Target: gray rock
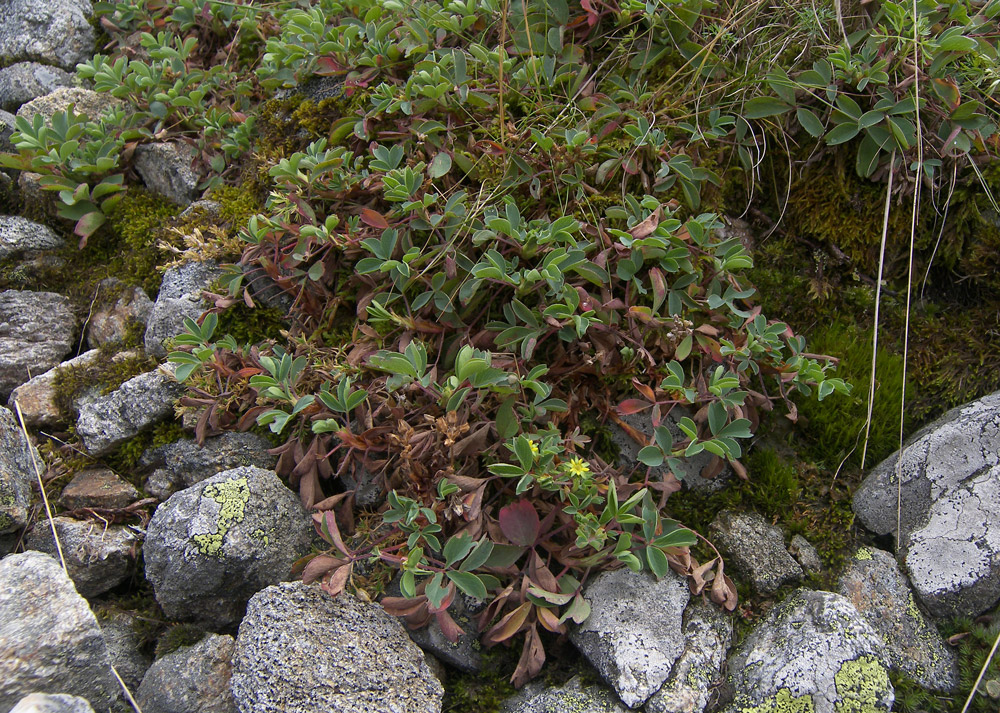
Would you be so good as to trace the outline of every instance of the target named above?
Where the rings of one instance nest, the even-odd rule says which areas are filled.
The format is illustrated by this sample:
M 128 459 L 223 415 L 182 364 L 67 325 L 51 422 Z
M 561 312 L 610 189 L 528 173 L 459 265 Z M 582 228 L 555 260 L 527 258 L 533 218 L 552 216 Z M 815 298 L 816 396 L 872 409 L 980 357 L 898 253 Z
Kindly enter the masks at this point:
M 771 611 L 730 658 L 728 664 L 729 677 L 722 693 L 730 704 L 723 713 L 755 711 L 808 711 L 812 713 L 830 713 L 891 711 L 895 693 L 882 656 L 884 645 L 880 637 L 845 598 L 837 594 L 801 589 L 793 593 Z
M 712 691 L 723 678 L 722 668 L 733 637 L 733 616 L 701 598 L 691 602 L 684 614 L 684 648 L 674 665 L 669 678 L 660 690 L 650 698 L 645 707 L 646 713 L 701 713 L 709 704 Z
M 135 168 L 149 189 L 175 203 L 181 205 L 190 204 L 198 195 L 198 178 L 191 167 L 191 156 L 186 150 L 182 151 L 173 143 L 155 143 L 140 145 L 135 152 Z
M 613 442 L 619 452 L 618 465 L 625 473 L 637 469 L 644 471 L 648 468 L 638 460 L 638 454 L 642 447 L 652 443 L 653 426 L 651 419 L 651 412 L 649 410 L 619 417 L 623 422 L 646 437 L 643 443 L 637 443 L 622 427 L 610 420 L 606 424 Z M 732 475 L 731 469 L 727 466 L 711 480 L 701 476 L 702 471 L 712 462 L 713 456 L 706 451 L 680 461 L 680 466 L 673 475 L 689 489 L 712 492 L 724 487 Z M 687 439 L 677 424 L 684 417 L 690 417 L 691 413 L 680 407 L 675 407 L 661 422 L 669 429 L 675 441 Z M 650 469 L 650 476 L 656 480 L 662 480 L 670 469 L 665 465 Z
M 232 672 L 232 660 L 235 644 L 234 638 L 227 635 L 209 635 L 193 646 L 183 647 L 172 653 L 162 657 L 152 664 L 142 681 L 136 697 L 144 713 L 235 713 L 236 709 L 230 687 Z
M 961 485 L 965 480 L 1000 463 L 1000 391 L 947 413 L 935 422 L 917 432 L 904 447 L 877 466 L 854 493 L 853 506 L 858 521 L 871 531 L 881 535 L 892 533 L 896 535 L 897 545 L 905 550 L 911 531 L 924 523 L 932 503 Z M 901 517 L 902 532 L 897 533 L 897 512 Z M 901 476 L 901 485 L 896 480 L 897 462 Z
M 102 455 L 156 423 L 172 415 L 174 402 L 184 389 L 166 367 L 161 367 L 155 370 L 141 374 L 126 381 L 117 389 L 109 394 L 88 399 L 80 403 L 76 431 L 90 455 Z
M 219 220 L 221 216 L 222 206 L 218 201 L 207 199 L 201 199 L 193 202 L 182 211 L 179 216 L 182 220 L 199 220 L 208 223 L 213 223 Z
M 529 683 L 516 694 L 500 704 L 502 713 L 628 713 L 629 709 L 618 700 L 613 691 L 602 686 L 594 685 L 584 686 L 578 675 L 562 686 L 547 686 L 539 682 Z
M 904 673 L 924 688 L 941 691 L 952 691 L 958 684 L 958 672 L 955 652 L 948 648 L 935 627 L 929 623 L 919 608 L 895 559 L 891 554 L 872 548 L 860 548 L 838 579 L 838 592 L 847 598 L 885 642 L 885 657 L 888 664 Z
M 610 572 L 601 573 L 587 584 L 583 594 L 591 607 L 591 616 L 570 635 L 572 641 L 608 684 L 614 688 L 623 702 L 630 707 L 638 707 L 657 691 L 667 679 L 676 660 L 683 650 L 682 616 L 690 596 L 686 580 L 671 572 L 658 582 L 650 573 L 637 574 L 625 568 Z
M 14 388 L 29 380 L 33 374 L 42 373 L 58 364 L 72 350 L 76 321 L 68 299 L 55 293 L 8 290 L 0 292 L 0 398 L 5 400 Z
M 792 537 L 788 550 L 791 555 L 798 561 L 803 570 L 810 573 L 819 573 L 822 569 L 822 562 L 817 551 L 807 539 L 797 534 Z
M 911 532 L 903 556 L 903 561 L 917 597 L 930 613 L 938 617 L 975 616 L 991 608 L 1000 597 L 1000 466 L 994 466 L 965 481 L 962 486 L 948 491 L 931 505 L 924 524 Z
M 196 620 L 212 627 L 223 627 L 238 622 L 250 597 L 265 587 L 289 579 L 292 564 L 309 550 L 313 530 L 310 519 L 298 499 L 273 472 L 253 467 L 240 467 L 222 472 L 172 496 L 157 508 L 149 525 L 144 550 L 146 575 L 165 614 L 173 619 Z
M 781 587 L 801 580 L 804 574 L 802 569 L 786 550 L 781 529 L 769 523 L 757 513 L 737 513 L 730 511 L 721 511 L 710 525 L 710 533 L 713 540 L 723 553 L 727 555 L 737 574 L 746 579 L 759 593 L 772 594 Z
M 14 216 L 0 216 L 0 259 L 11 257 L 36 255 L 41 252 L 58 249 L 65 245 L 65 241 L 48 227 L 22 217 Z
M 207 438 L 201 447 L 192 439 L 184 439 L 147 451 L 140 460 L 140 464 L 144 469 L 155 468 L 146 480 L 145 489 L 151 495 L 163 501 L 175 492 L 192 486 L 222 471 L 241 466 L 254 466 L 265 469 L 274 469 L 278 457 L 267 452 L 272 446 L 268 441 L 252 433 L 226 432 L 216 437 Z
M 407 637 L 402 624 L 376 604 L 365 603 L 345 593 L 333 599 L 316 586 L 295 582 L 269 587 L 252 597 L 239 629 L 233 666 L 232 689 L 240 713 L 283 713 L 287 711 L 323 711 L 329 713 L 440 713 L 444 689 L 425 661 L 423 652 Z
M 11 709 L 9 713 L 95 713 L 88 700 L 78 697 L 64 694 L 48 694 L 34 693 L 23 698 Z
M 17 182 L 18 194 L 24 206 L 24 212 L 55 219 L 57 215 L 57 197 L 56 193 L 44 190 L 40 182 L 42 178 L 41 174 L 28 171 L 20 171 L 17 176 Z
M 93 349 L 105 344 L 123 341 L 137 324 L 144 330 L 153 310 L 153 303 L 140 287 L 125 287 L 115 278 L 109 278 L 102 281 L 99 286 L 104 294 L 109 294 L 110 298 L 102 299 L 99 294 L 85 332 L 88 343 Z
M 16 532 L 26 525 L 31 504 L 32 484 L 37 479 L 36 466 L 40 469 L 44 468 L 42 459 L 35 448 L 25 438 L 14 413 L 0 406 L 0 535 Z
M 197 320 L 208 306 L 201 297 L 201 292 L 210 287 L 211 283 L 221 276 L 221 271 L 213 261 L 188 263 L 170 268 L 165 272 L 159 293 L 148 321 L 144 339 L 147 354 L 158 357 L 166 356 L 166 350 L 163 345 L 164 340 L 172 338 L 184 331 L 184 318 Z
M 61 370 L 67 369 L 87 368 L 96 364 L 101 356 L 97 349 L 91 350 L 60 364 L 30 379 L 13 390 L 8 400 L 9 405 L 13 410 L 15 402 L 19 404 L 26 424 L 33 427 L 54 425 L 65 421 L 67 416 L 57 404 L 57 395 L 56 384 Z
M 38 552 L 9 555 L 0 561 L 0 710 L 10 710 L 23 696 L 38 692 L 59 692 L 84 698 L 97 708 L 106 708 L 117 685 L 112 676 L 108 652 L 99 626 L 87 603 L 78 593 L 55 559 Z
M 103 525 L 99 522 L 76 520 L 65 517 L 54 517 L 51 522 L 55 527 L 68 573 L 81 597 L 92 598 L 117 586 L 127 579 L 133 568 L 137 546 L 141 539 L 141 534 L 129 526 L 117 525 Z M 49 523 L 41 520 L 27 537 L 26 549 L 36 550 L 58 558 L 59 552 Z
M 63 69 L 34 62 L 22 62 L 0 69 L 0 107 L 8 111 L 16 111 L 21 105 L 38 97 L 48 94 L 61 87 L 72 87 L 74 83 L 74 76 Z
M 89 119 L 97 120 L 108 110 L 121 103 L 108 93 L 100 93 L 79 87 L 61 87 L 50 93 L 32 100 L 22 105 L 18 110 L 16 115 L 32 122 L 35 115 L 41 115 L 47 124 L 55 113 L 68 110 L 71 104 L 76 114 L 85 114 Z
M 6 111 L 0 110 L 0 152 L 17 153 L 17 150 L 11 141 L 11 137 L 15 129 L 16 116 Z
M 141 498 L 140 494 L 136 488 L 108 468 L 94 468 L 79 472 L 63 489 L 60 498 L 60 504 L 71 511 L 82 508 L 117 509 L 124 508 Z
M 7 63 L 25 60 L 37 60 L 58 66 L 73 72 L 77 63 L 88 61 L 94 53 L 95 35 L 89 20 L 94 14 L 90 0 L 46 0 L 42 2 L 27 0 L 7 0 L 0 21 L 0 57 Z
M 98 620 L 107 646 L 111 662 L 130 692 L 135 692 L 153 661 L 141 651 L 141 642 L 136 630 L 137 619 L 128 612 L 116 611 L 107 618 Z

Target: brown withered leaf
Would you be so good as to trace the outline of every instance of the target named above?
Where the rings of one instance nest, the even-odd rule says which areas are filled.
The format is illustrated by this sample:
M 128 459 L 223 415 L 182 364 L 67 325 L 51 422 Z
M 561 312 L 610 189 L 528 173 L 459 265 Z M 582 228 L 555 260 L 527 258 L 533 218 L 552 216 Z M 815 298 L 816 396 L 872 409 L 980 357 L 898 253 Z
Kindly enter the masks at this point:
M 560 623 L 558 615 L 550 608 L 536 606 L 535 610 L 538 621 L 544 628 L 551 632 L 559 634 L 566 634 L 566 629 L 565 624 Z
M 417 612 L 422 608 L 426 608 L 427 599 L 425 595 L 420 595 L 414 598 L 398 597 L 385 597 L 379 601 L 387 613 L 399 617 L 406 617 Z
M 710 598 L 713 602 L 722 606 L 728 611 L 733 611 L 736 607 L 738 603 L 738 598 L 735 585 L 732 581 L 724 572 L 724 563 L 719 560 L 716 576 L 713 582 L 710 594 Z
M 689 586 L 690 590 L 693 595 L 701 594 L 707 584 L 714 577 L 707 577 L 718 559 L 714 558 L 705 563 L 696 567 L 688 575 L 690 579 Z
M 521 630 L 531 610 L 532 606 L 531 602 L 523 602 L 521 605 L 501 618 L 486 634 L 484 638 L 488 646 L 500 643 L 512 637 Z
M 353 563 L 349 563 L 336 569 L 321 582 L 321 588 L 329 594 L 334 597 L 338 596 L 345 588 L 353 568 Z
M 521 656 L 510 681 L 515 688 L 520 688 L 539 673 L 545 661 L 545 651 L 536 627 L 533 624 L 526 634 Z
M 304 584 L 310 584 L 325 575 L 331 570 L 345 565 L 345 560 L 327 555 L 317 555 L 307 563 L 302 573 L 302 580 Z
M 451 450 L 452 459 L 462 458 L 475 456 L 486 450 L 488 443 L 488 438 L 490 426 L 490 422 L 484 422 L 472 429 L 468 435 L 457 441 L 452 445 Z
M 700 474 L 703 479 L 711 480 L 718 476 L 722 471 L 725 465 L 725 461 L 721 458 L 717 456 L 713 456 L 709 462 L 703 467 Z
M 661 207 L 658 207 L 653 213 L 644 220 L 632 228 L 629 232 L 632 237 L 637 240 L 647 237 L 655 231 L 660 221 L 661 213 Z

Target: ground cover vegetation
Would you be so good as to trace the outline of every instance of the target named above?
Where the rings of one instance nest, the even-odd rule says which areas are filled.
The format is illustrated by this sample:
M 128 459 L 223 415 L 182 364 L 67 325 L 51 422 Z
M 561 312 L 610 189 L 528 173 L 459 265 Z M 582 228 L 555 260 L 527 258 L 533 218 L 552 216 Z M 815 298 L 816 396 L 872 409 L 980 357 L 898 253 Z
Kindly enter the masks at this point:
M 518 686 L 541 672 L 547 643 L 589 614 L 580 590 L 597 571 L 622 565 L 661 576 L 673 568 L 718 604 L 734 610 L 738 594 L 714 548 L 685 524 L 704 523 L 705 510 L 679 522 L 669 516 L 678 479 L 622 470 L 600 446 L 610 423 L 641 440 L 641 465 L 675 471 L 679 460 L 708 452 L 710 478 L 727 465 L 742 479 L 749 502 L 796 512 L 797 528 L 823 521 L 843 535 L 847 495 L 823 479 L 853 456 L 868 422 L 872 459 L 896 448 L 905 368 L 895 352 L 907 334 L 949 335 L 933 306 L 959 280 L 964 305 L 990 304 L 1000 237 L 995 204 L 999 1 L 841 3 L 838 10 L 798 0 L 736 2 L 697 0 L 322 0 L 315 3 L 133 0 L 95 3 L 104 48 L 77 73 L 120 101 L 100 118 L 60 112 L 48 123 L 19 120 L 7 166 L 36 172 L 86 255 L 125 236 L 119 208 L 136 196 L 130 160 L 138 144 L 169 139 L 189 148 L 206 193 L 231 205 L 225 230 L 178 223 L 160 236 L 159 253 L 230 259 L 209 313 L 179 336 L 169 357 L 189 389 L 182 406 L 197 417 L 198 438 L 229 429 L 266 429 L 276 441 L 279 473 L 298 489 L 329 549 L 300 562 L 301 575 L 335 595 L 347 588 L 383 589 L 398 574 L 401 596 L 381 600 L 414 627 L 435 620 L 451 639 L 463 634 L 448 608 L 461 593 L 488 602 L 474 624 L 485 644 L 521 647 L 511 680 Z M 809 424 L 785 438 L 814 462 L 799 468 L 769 449 L 757 450 L 749 472 L 741 461 L 773 410 Z M 914 346 L 915 367 L 956 400 L 996 383 L 987 356 L 977 357 L 985 378 L 955 389 Z M 756 245 L 733 231 L 721 214 L 745 214 L 769 241 Z M 867 409 L 870 354 L 881 355 L 876 409 Z M 825 513 L 797 504 L 802 493 L 831 499 Z M 635 413 L 648 419 L 647 438 L 620 420 Z M 836 357 L 848 358 L 855 390 L 835 371 Z M 819 351 L 797 333 L 821 322 Z M 853 346 L 879 330 L 886 332 L 878 349 Z M 912 306 L 908 286 L 922 284 L 929 301 Z M 949 406 L 939 400 L 911 417 L 914 423 Z M 386 495 L 358 506 L 362 486 Z M 289 318 L 279 336 L 273 330 L 275 312 Z

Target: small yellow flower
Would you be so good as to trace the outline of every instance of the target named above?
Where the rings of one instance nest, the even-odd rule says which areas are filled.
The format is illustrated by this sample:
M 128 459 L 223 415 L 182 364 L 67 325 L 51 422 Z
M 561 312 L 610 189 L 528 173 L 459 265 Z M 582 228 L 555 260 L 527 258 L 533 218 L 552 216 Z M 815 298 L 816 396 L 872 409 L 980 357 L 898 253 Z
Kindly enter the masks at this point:
M 530 449 L 533 456 L 538 456 L 540 452 L 538 447 L 535 442 L 530 442 Z
M 575 477 L 582 477 L 590 472 L 589 464 L 585 461 L 578 457 L 573 457 L 566 466 L 570 474 Z

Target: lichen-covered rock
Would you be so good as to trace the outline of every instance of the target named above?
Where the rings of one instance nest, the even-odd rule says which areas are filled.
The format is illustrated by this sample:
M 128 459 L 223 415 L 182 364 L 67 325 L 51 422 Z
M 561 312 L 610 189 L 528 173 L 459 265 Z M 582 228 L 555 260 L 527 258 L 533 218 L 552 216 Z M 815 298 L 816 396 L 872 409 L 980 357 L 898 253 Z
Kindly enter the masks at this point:
M 207 438 L 201 447 L 192 439 L 184 439 L 150 450 L 143 454 L 139 464 L 145 469 L 154 468 L 147 478 L 144 487 L 149 494 L 163 501 L 175 492 L 192 486 L 222 471 L 241 466 L 254 466 L 265 469 L 273 469 L 278 458 L 267 451 L 273 446 L 261 437 L 251 433 L 226 432 L 216 437 Z
M 135 151 L 135 168 L 148 188 L 153 192 L 158 194 L 177 204 L 184 205 L 190 204 L 198 195 L 198 177 L 192 169 L 190 152 L 180 150 L 174 143 L 153 143 L 140 145 Z
M 31 483 L 37 478 L 35 467 L 42 468 L 42 460 L 35 448 L 26 440 L 14 414 L 8 409 L 0 407 L 0 535 L 12 533 L 25 526 L 31 504 Z
M 644 472 L 648 467 L 639 461 L 638 454 L 642 447 L 651 443 L 653 430 L 649 410 L 637 413 L 625 415 L 620 417 L 627 426 L 644 439 L 642 443 L 636 441 L 626 430 L 616 423 L 609 420 L 606 425 L 612 442 L 619 453 L 618 460 L 619 467 L 626 472 L 637 469 Z M 681 460 L 678 468 L 672 472 L 687 488 L 707 492 L 712 492 L 724 487 L 733 474 L 728 465 L 713 478 L 704 478 L 701 474 L 714 458 L 707 450 L 701 453 Z M 662 421 L 662 425 L 667 426 L 676 442 L 686 437 L 677 425 L 683 417 L 690 417 L 690 413 L 680 407 L 675 407 Z M 664 465 L 650 469 L 651 479 L 662 480 L 670 469 Z
M 116 686 L 111 672 L 108 652 L 99 626 L 87 603 L 78 593 L 56 560 L 40 552 L 27 552 L 8 556 L 0 560 L 0 710 L 8 710 L 29 693 L 44 692 L 61 693 L 83 697 L 96 707 L 106 709 Z
M 87 399 L 80 403 L 76 431 L 90 455 L 102 455 L 156 423 L 172 415 L 174 402 L 182 393 L 183 387 L 177 383 L 169 369 L 163 366 L 155 370 L 138 375 L 126 381 L 117 390 L 105 395 Z
M 82 369 L 96 365 L 101 357 L 99 350 L 93 349 L 33 377 L 13 390 L 8 400 L 9 407 L 14 408 L 15 401 L 19 404 L 26 424 L 33 427 L 54 425 L 68 418 L 57 403 L 57 382 L 61 369 Z
M 812 573 L 819 573 L 822 569 L 822 562 L 816 549 L 807 539 L 797 534 L 792 537 L 788 550 L 791 555 L 797 560 L 804 571 Z
M 838 594 L 799 589 L 773 608 L 728 660 L 728 678 L 722 694 L 729 704 L 723 713 L 758 713 L 783 711 L 809 713 L 875 713 L 892 710 L 894 691 L 883 656 L 884 645 L 880 637 L 848 600 Z
M 876 534 L 895 534 L 898 546 L 905 551 L 911 531 L 924 523 L 932 504 L 973 476 L 1000 464 L 1000 391 L 950 411 L 933 423 L 917 432 L 902 449 L 874 468 L 854 494 L 853 508 L 859 522 Z M 897 515 L 901 517 L 901 532 L 897 534 Z M 896 478 L 897 469 L 901 476 L 899 483 Z
M 8 713 L 94 713 L 93 708 L 87 700 L 79 697 L 63 694 L 52 694 L 34 693 L 22 698 Z
M 221 271 L 213 261 L 187 263 L 169 268 L 164 274 L 159 293 L 148 321 L 144 337 L 146 353 L 153 356 L 160 357 L 167 355 L 163 344 L 164 340 L 172 338 L 184 331 L 184 318 L 197 320 L 208 306 L 201 297 L 201 292 L 210 287 L 212 282 L 222 275 Z
M 57 534 L 68 573 L 81 596 L 92 598 L 117 586 L 127 579 L 134 566 L 137 546 L 141 540 L 141 532 L 130 526 L 110 524 L 105 526 L 96 521 L 76 520 L 58 515 L 51 520 Z M 59 552 L 49 522 L 42 521 L 36 524 L 26 541 L 26 549 L 40 551 L 58 558 Z
M 88 323 L 86 334 L 89 345 L 93 348 L 116 342 L 120 342 L 127 338 L 132 330 L 138 326 L 143 332 L 153 310 L 153 303 L 142 289 L 134 286 L 128 287 L 122 286 L 119 281 L 113 278 L 107 278 L 101 282 L 99 286 L 103 293 L 111 296 L 104 298 L 99 294 Z
M 93 16 L 93 8 L 90 0 L 6 0 L 0 19 L 0 57 L 4 64 L 26 60 L 37 60 L 58 66 L 73 72 L 77 64 L 89 60 L 94 52 L 95 35 L 89 19 Z
M 74 510 L 82 508 L 117 509 L 126 507 L 142 497 L 136 488 L 108 468 L 92 468 L 80 472 L 64 487 L 60 496 L 60 504 L 68 510 Z
M 136 630 L 137 620 L 130 612 L 116 611 L 98 619 L 108 650 L 111 662 L 130 692 L 136 692 L 152 662 L 150 658 L 142 652 L 140 638 Z
M 540 682 L 529 683 L 516 694 L 502 703 L 501 708 L 502 713 L 628 713 L 629 709 L 621 703 L 610 689 L 597 685 L 584 685 L 579 676 L 575 676 L 563 686 L 546 686 Z
M 607 683 L 614 688 L 623 702 L 630 707 L 638 707 L 657 691 L 668 677 L 675 662 L 683 649 L 682 617 L 690 596 L 687 581 L 671 572 L 658 582 L 650 573 L 636 573 L 624 568 L 614 571 L 601 573 L 587 584 L 583 594 L 591 608 L 591 616 L 570 635 L 571 640 Z
M 74 346 L 73 339 L 76 328 L 76 319 L 67 298 L 53 293 L 7 290 L 0 293 L 0 398 L 6 400 L 13 389 L 29 380 L 32 375 L 42 373 L 59 364 Z
M 8 111 L 16 111 L 21 105 L 38 97 L 52 92 L 58 88 L 74 86 L 73 75 L 60 68 L 34 62 L 20 62 L 0 69 L 0 107 Z
M 172 496 L 157 508 L 148 527 L 144 551 L 146 575 L 165 614 L 174 619 L 199 621 L 213 628 L 222 628 L 239 621 L 249 598 L 261 589 L 289 578 L 292 564 L 308 551 L 312 536 L 311 521 L 298 499 L 273 472 L 254 467 L 240 467 L 222 472 Z
M 54 250 L 63 246 L 65 241 L 47 226 L 35 222 L 19 216 L 0 216 L 0 259 L 4 259 L 9 257 L 28 256 L 49 250 Z
M 696 599 L 689 604 L 684 615 L 684 648 L 674 665 L 669 678 L 659 691 L 650 698 L 645 707 L 646 713 L 701 713 L 708 706 L 712 692 L 722 678 L 722 666 L 731 644 L 734 628 L 732 615 L 702 599 Z
M 957 656 L 945 643 L 935 627 L 928 622 L 919 608 L 895 559 L 891 554 L 874 548 L 863 547 L 858 550 L 838 580 L 838 592 L 846 597 L 884 640 L 886 661 L 925 688 L 942 691 L 952 691 L 958 684 Z
M 802 568 L 791 556 L 785 547 L 783 535 L 780 528 L 769 523 L 757 513 L 739 513 L 726 510 L 720 512 L 710 526 L 710 533 L 715 543 L 727 557 L 727 563 L 731 563 L 736 573 L 747 581 L 759 592 L 772 595 L 782 586 L 800 581 L 804 575 Z
M 284 713 L 288 711 L 335 713 L 441 713 L 443 686 L 429 668 L 420 649 L 409 639 L 400 621 L 386 613 L 379 605 L 363 602 L 345 593 L 333 599 L 316 586 L 294 582 L 269 587 L 252 597 L 239 629 L 233 666 L 232 690 L 240 713 Z
M 146 673 L 137 692 L 136 699 L 144 713 L 235 713 L 236 709 L 230 686 L 235 640 L 229 635 L 209 635 L 195 645 L 181 648 L 155 661 Z
M 902 557 L 916 595 L 930 613 L 938 617 L 975 616 L 991 608 L 1000 597 L 1000 466 L 994 466 L 964 481 L 962 485 L 943 494 L 931 505 L 923 525 L 911 531 Z
M 94 120 L 98 119 L 107 109 L 111 108 L 120 102 L 109 94 L 97 92 L 79 87 L 60 87 L 52 92 L 39 97 L 24 104 L 18 109 L 16 115 L 32 122 L 35 115 L 41 115 L 47 123 L 56 112 L 67 111 L 71 104 L 76 114 L 83 114 Z
M 5 152 L 16 153 L 16 149 L 11 141 L 11 138 L 15 129 L 16 116 L 4 110 L 0 110 L 0 151 Z

